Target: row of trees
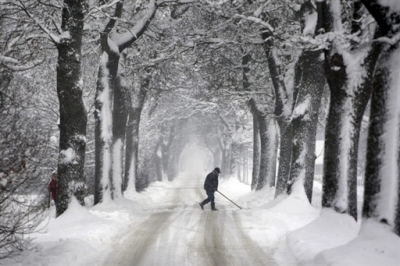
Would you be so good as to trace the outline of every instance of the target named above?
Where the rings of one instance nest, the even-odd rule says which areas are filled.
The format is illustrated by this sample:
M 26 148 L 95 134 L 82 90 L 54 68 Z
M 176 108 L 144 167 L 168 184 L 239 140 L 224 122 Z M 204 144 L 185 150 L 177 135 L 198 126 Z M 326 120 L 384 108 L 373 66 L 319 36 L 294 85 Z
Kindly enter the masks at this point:
M 386 6 L 377 1 L 271 1 L 239 0 L 234 1 L 178 0 L 107 1 L 65 0 L 62 5 L 57 1 L 18 0 L 2 5 L 1 15 L 3 49 L 0 57 L 2 77 L 0 100 L 1 108 L 10 100 L 8 88 L 17 88 L 15 75 L 37 81 L 29 86 L 43 89 L 48 85 L 56 87 L 59 105 L 46 93 L 46 104 L 40 103 L 52 110 L 51 117 L 59 117 L 59 148 L 57 162 L 47 160 L 43 147 L 36 156 L 39 166 L 55 166 L 59 176 L 59 200 L 57 204 L 57 215 L 62 215 L 74 195 L 83 205 L 87 183 L 91 184 L 96 204 L 122 197 L 126 189 L 141 189 L 153 180 L 172 180 L 178 170 L 179 156 L 192 134 L 208 149 L 227 176 L 241 172 L 244 153 L 248 153 L 251 143 L 253 154 L 252 188 L 258 190 L 268 186 L 276 186 L 276 196 L 288 193 L 294 182 L 301 182 L 311 202 L 315 159 L 315 144 L 318 121 L 325 123 L 325 145 L 323 195 L 323 206 L 357 218 L 357 154 L 361 123 L 368 101 L 372 99 L 368 145 L 363 216 L 387 223 L 399 234 L 399 192 L 394 189 L 399 187 L 399 116 L 395 101 L 398 92 L 395 73 L 398 44 L 398 11 L 395 4 Z M 330 93 L 328 119 L 321 119 L 321 111 L 328 107 L 321 105 L 327 86 Z M 54 125 L 43 123 L 47 137 L 55 135 Z M 200 124 L 200 129 L 193 126 L 193 120 Z M 93 173 L 92 179 L 84 176 Z

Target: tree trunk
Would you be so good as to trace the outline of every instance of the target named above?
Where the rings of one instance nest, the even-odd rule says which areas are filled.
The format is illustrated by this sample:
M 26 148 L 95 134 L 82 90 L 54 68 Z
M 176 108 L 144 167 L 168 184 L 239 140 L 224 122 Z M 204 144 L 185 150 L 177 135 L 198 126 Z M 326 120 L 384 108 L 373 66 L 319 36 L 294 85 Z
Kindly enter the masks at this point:
M 369 133 L 368 137 L 367 160 L 365 179 L 363 214 L 364 219 L 371 219 L 384 224 L 388 224 L 397 235 L 400 235 L 400 116 L 400 110 L 398 100 L 400 99 L 399 78 L 399 64 L 400 46 L 398 41 L 395 43 L 384 43 L 374 72 Z M 389 39 L 399 35 L 400 29 L 399 24 L 400 18 L 400 11 L 392 6 L 396 4 L 393 2 L 383 6 L 379 1 L 373 0 L 363 2 L 378 24 L 382 35 Z
M 365 184 L 363 214 L 363 218 L 371 218 L 379 222 L 387 224 L 391 227 L 396 234 L 400 235 L 399 228 L 399 178 L 400 138 L 399 127 L 400 129 L 400 113 L 398 105 L 398 101 L 400 94 L 398 83 L 392 82 L 392 80 L 398 80 L 398 74 L 399 68 L 391 68 L 395 63 L 398 67 L 398 59 L 400 52 L 400 48 L 398 44 L 394 46 L 386 46 L 381 55 L 375 73 L 373 84 L 374 90 L 372 96 L 370 122 L 368 141 L 367 160 L 365 179 Z
M 155 0 L 150 0 L 147 5 L 142 7 L 147 9 L 140 20 L 136 21 L 135 25 L 121 36 L 116 35 L 115 41 L 109 35 L 115 26 L 117 19 L 121 17 L 123 10 L 123 1 L 117 2 L 114 14 L 108 22 L 100 36 L 101 47 L 103 52 L 99 72 L 99 79 L 97 86 L 95 103 L 96 111 L 96 128 L 95 132 L 96 148 L 96 156 L 95 179 L 96 183 L 95 204 L 103 200 L 107 191 L 111 198 L 122 196 L 122 174 L 123 157 L 122 152 L 125 140 L 125 129 L 127 122 L 127 109 L 125 99 L 127 95 L 125 88 L 119 84 L 120 78 L 118 71 L 120 56 L 123 51 L 137 40 L 146 30 L 156 11 L 157 7 Z M 111 116 L 114 118 L 111 122 Z M 113 139 L 113 134 L 116 134 Z
M 331 93 L 330 106 L 326 128 L 324 160 L 322 206 L 332 208 L 341 213 L 348 213 L 357 220 L 357 165 L 358 145 L 362 119 L 371 91 L 371 82 L 370 78 L 374 68 L 379 50 L 379 46 L 375 44 L 371 47 L 361 47 L 357 53 L 348 53 L 346 49 L 341 48 L 341 44 L 333 42 L 331 51 L 327 51 L 325 55 L 325 72 Z M 338 15 L 334 13 L 337 8 L 330 9 L 326 9 L 325 17 L 331 19 L 330 24 L 326 24 L 326 29 L 341 30 L 333 20 Z M 351 77 L 347 74 L 349 70 L 345 68 L 351 65 L 359 71 L 353 71 Z M 357 73 L 369 73 L 369 79 L 362 75 Z M 360 54 L 363 55 L 363 60 L 360 59 Z M 356 66 L 354 62 L 360 62 Z M 339 28 L 333 28 L 333 25 Z
M 292 150 L 293 128 L 293 124 L 286 122 L 282 121 L 278 124 L 280 124 L 280 145 L 279 157 L 278 159 L 279 163 L 277 179 L 276 184 L 275 197 L 276 197 L 286 192 L 288 184 L 290 171 L 291 159 Z
M 274 186 L 275 184 L 276 161 L 277 147 L 275 125 L 274 120 L 268 117 L 264 114 L 261 114 L 259 119 L 260 137 L 261 146 L 260 157 L 260 169 L 259 178 L 256 189 L 258 190 L 262 189 L 265 185 Z
M 84 205 L 84 191 L 85 187 L 84 172 L 85 153 L 86 143 L 86 133 L 87 117 L 85 108 L 82 97 L 82 90 L 83 82 L 81 74 L 81 54 L 85 0 L 65 0 L 62 15 L 62 20 L 61 29 L 65 32 L 69 32 L 69 37 L 62 38 L 57 45 L 58 53 L 57 76 L 57 91 L 60 107 L 60 137 L 58 165 L 58 199 L 56 207 L 57 211 L 57 216 L 61 215 L 67 208 L 72 196 L 75 196 L 80 203 Z
M 252 97 L 249 102 L 250 109 L 253 117 L 253 162 L 252 177 L 251 188 L 252 190 L 256 189 L 258 182 L 260 167 L 260 139 L 259 120 L 259 116 L 258 109 L 256 108 L 256 104 L 255 101 Z
M 139 128 L 141 116 L 146 96 L 150 86 L 151 74 L 151 67 L 145 68 L 145 75 L 140 81 L 140 87 L 137 92 L 132 85 L 131 100 L 130 105 L 129 112 L 126 137 L 125 166 L 125 175 L 123 181 L 123 191 L 129 188 L 135 188 L 137 191 L 141 185 L 137 183 L 139 159 Z
M 161 139 L 156 147 L 155 152 L 155 157 L 154 155 L 155 160 L 156 172 L 157 177 L 157 181 L 161 182 L 162 180 L 163 182 L 163 177 L 162 160 L 161 149 L 160 144 L 161 146 Z
M 285 192 L 287 187 L 287 182 L 289 177 L 290 169 L 293 130 L 291 125 L 288 121 L 293 109 L 293 104 L 295 100 L 295 93 L 290 98 L 287 94 L 287 90 L 283 81 L 283 75 L 277 60 L 275 58 L 273 37 L 272 33 L 267 30 L 269 29 L 263 29 L 262 38 L 264 40 L 263 47 L 267 57 L 268 66 L 273 85 L 275 97 L 275 101 L 274 114 L 277 120 L 277 124 L 279 125 L 280 143 L 278 175 L 276 185 L 275 197 Z M 270 162 L 275 164 L 277 162 Z
M 311 203 L 312 198 L 312 194 L 314 174 L 315 156 L 315 144 L 319 110 L 323 89 L 325 82 L 325 77 L 319 73 L 323 66 L 323 61 L 320 59 L 323 51 L 304 51 L 296 64 L 295 73 L 295 84 L 298 88 L 297 104 L 295 108 L 292 116 L 293 132 L 291 164 L 291 170 L 289 179 L 289 183 L 293 183 L 297 178 L 304 185 L 306 194 Z
M 119 75 L 116 75 L 114 90 L 114 99 L 112 116 L 113 126 L 112 125 L 113 137 L 113 141 L 112 148 L 113 146 L 112 167 L 112 177 L 111 182 L 113 185 L 114 189 L 111 194 L 112 198 L 122 197 L 123 175 L 124 177 L 123 168 L 123 151 L 125 143 L 126 132 L 128 116 L 128 110 L 131 104 L 130 101 L 130 96 L 127 88 L 122 85 L 121 78 L 123 78 Z
M 98 75 L 98 80 L 96 89 L 95 108 L 95 150 L 95 204 L 113 199 L 114 195 L 115 184 L 112 179 L 112 164 L 113 130 L 113 124 L 112 119 L 113 117 L 112 104 L 114 97 L 114 93 L 117 82 L 117 74 L 119 62 L 119 54 L 109 50 L 108 52 L 104 51 L 101 58 Z
M 259 119 L 260 142 L 260 169 L 259 176 L 256 188 L 256 190 L 259 190 L 263 188 L 267 183 L 267 179 L 268 149 L 269 139 L 267 127 L 267 118 L 265 114 L 260 114 Z
M 125 191 L 129 188 L 135 187 L 135 181 L 137 176 L 138 166 L 138 160 L 139 128 L 140 118 L 142 109 L 131 107 L 129 111 L 129 117 L 128 121 L 126 139 L 125 162 L 125 174 L 123 182 L 123 191 Z

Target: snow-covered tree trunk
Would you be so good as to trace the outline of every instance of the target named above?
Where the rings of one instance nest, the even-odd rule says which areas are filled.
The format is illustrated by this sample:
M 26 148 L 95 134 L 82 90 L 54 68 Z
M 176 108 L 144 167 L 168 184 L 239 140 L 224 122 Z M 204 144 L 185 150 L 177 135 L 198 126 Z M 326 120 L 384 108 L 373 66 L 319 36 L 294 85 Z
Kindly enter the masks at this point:
M 259 190 L 263 188 L 267 183 L 267 177 L 268 157 L 268 153 L 269 139 L 267 126 L 268 120 L 267 122 L 267 117 L 265 114 L 261 113 L 259 117 L 259 121 L 260 141 L 260 168 L 258 180 L 256 188 L 256 190 Z
M 275 103 L 274 112 L 277 124 L 279 127 L 280 140 L 279 147 L 279 163 L 275 196 L 279 195 L 286 191 L 287 181 L 289 177 L 290 169 L 293 129 L 289 121 L 289 117 L 293 109 L 293 98 L 288 91 L 284 82 L 283 74 L 281 72 L 281 68 L 276 57 L 272 32 L 268 29 L 264 29 L 261 35 L 262 39 L 264 40 L 263 47 L 267 57 L 268 68 L 271 76 L 275 97 Z M 269 162 L 274 164 L 277 162 Z
M 169 174 L 169 168 L 171 152 L 171 146 L 175 138 L 175 124 L 167 125 L 167 123 L 163 123 L 160 130 L 161 130 L 161 134 L 158 147 L 157 151 L 156 149 L 157 155 L 160 159 L 160 165 L 156 167 L 161 170 L 161 180 L 165 180 L 172 181 L 174 177 L 170 175 Z
M 314 174 L 316 133 L 317 127 L 319 110 L 325 79 L 325 77 L 318 72 L 323 68 L 322 51 L 303 51 L 296 64 L 295 75 L 295 85 L 298 89 L 297 103 L 292 115 L 293 135 L 292 146 L 291 167 L 289 180 L 292 184 L 295 180 L 299 179 L 305 187 L 305 192 L 311 203 Z
M 60 107 L 60 137 L 58 165 L 58 187 L 57 216 L 61 215 L 67 208 L 72 196 L 75 196 L 82 205 L 83 203 L 85 185 L 84 174 L 85 151 L 86 145 L 86 128 L 87 120 L 86 111 L 82 97 L 82 91 L 83 83 L 81 69 L 81 53 L 84 18 L 84 13 L 86 1 L 82 0 L 65 0 L 64 2 L 61 27 L 62 33 L 60 40 L 57 44 L 58 55 L 57 72 L 57 91 Z
M 259 120 L 259 113 L 254 99 L 252 97 L 249 101 L 249 104 L 250 108 L 253 118 L 253 156 L 252 177 L 251 188 L 252 190 L 256 189 L 256 187 L 258 182 L 260 166 L 260 141 Z
M 120 56 L 123 51 L 141 37 L 147 28 L 155 13 L 157 8 L 155 0 L 150 0 L 147 5 L 143 6 L 143 12 L 141 18 L 133 23 L 134 26 L 121 35 L 114 34 L 112 39 L 109 35 L 123 11 L 123 2 L 116 3 L 114 15 L 108 22 L 100 36 L 100 41 L 103 53 L 99 71 L 99 80 L 97 86 L 95 108 L 96 106 L 96 169 L 95 177 L 96 183 L 95 204 L 105 199 L 105 194 L 110 192 L 110 198 L 118 197 L 122 197 L 123 155 L 123 149 L 124 145 L 128 111 L 125 98 L 127 95 L 125 86 L 121 86 L 121 78 L 118 71 Z
M 301 182 L 304 185 L 306 194 L 311 203 L 314 176 L 315 154 L 315 144 L 319 110 L 325 79 L 324 75 L 321 75 L 320 71 L 323 67 L 322 50 L 303 49 L 295 63 L 294 78 L 294 90 L 296 93 L 296 104 L 292 114 L 291 126 L 293 127 L 292 150 L 289 183 L 292 184 L 297 181 Z M 303 36 L 314 36 L 317 22 L 317 15 L 310 1 L 305 1 L 302 6 L 299 13 L 302 22 Z
M 341 213 L 348 213 L 357 220 L 357 157 L 359 137 L 362 119 L 371 92 L 370 81 L 371 74 L 375 65 L 377 55 L 379 50 L 379 46 L 362 45 L 358 48 L 354 47 L 350 52 L 341 39 L 333 39 L 331 49 L 325 52 L 325 71 L 331 94 L 329 111 L 325 134 L 325 143 L 323 179 L 323 189 L 322 206 L 332 208 Z M 342 32 L 343 28 L 341 21 L 340 6 L 339 2 L 331 2 L 323 11 L 325 31 Z M 365 26 L 359 32 L 366 31 L 364 37 L 374 33 Z M 355 14 L 359 12 L 360 6 L 356 6 Z M 364 17 L 365 25 L 369 22 Z
M 141 82 L 139 90 L 136 95 L 132 92 L 132 105 L 129 111 L 129 117 L 127 129 L 126 152 L 125 158 L 126 162 L 125 167 L 124 190 L 128 188 L 135 188 L 135 184 L 138 171 L 138 165 L 139 143 L 139 127 L 141 115 L 143 108 L 144 103 L 149 87 L 150 79 L 149 75 Z
M 363 217 L 367 219 L 370 218 L 382 223 L 387 224 L 400 236 L 399 205 L 399 181 L 400 135 L 399 131 L 400 125 L 400 109 L 398 104 L 398 100 L 400 96 L 399 64 L 400 50 L 399 44 L 395 45 L 387 45 L 380 56 L 375 73 L 373 84 L 373 91 L 371 105 L 370 124 L 368 140 L 367 161 L 365 177 L 365 187 L 364 196 Z
M 157 181 L 161 182 L 162 180 L 163 182 L 163 168 L 162 161 L 161 144 L 161 138 L 160 138 L 159 142 L 156 147 L 155 152 L 154 158 L 156 169 Z
M 112 145 L 113 149 L 112 156 L 111 183 L 114 188 L 111 195 L 113 199 L 114 198 L 122 197 L 122 188 L 123 184 L 122 177 L 124 176 L 123 165 L 123 152 L 125 144 L 126 130 L 127 126 L 128 114 L 128 110 L 131 104 L 130 101 L 130 96 L 128 90 L 124 81 L 122 81 L 122 76 L 117 73 L 114 89 L 114 97 L 112 117 L 113 125 L 112 124 L 113 136 L 113 143 Z
M 400 26 L 400 8 L 397 2 L 390 2 L 381 3 L 381 1 L 373 0 L 371 1 L 362 1 L 379 25 L 380 31 L 384 37 L 380 40 L 383 46 L 375 68 L 373 80 L 373 88 L 371 104 L 370 123 L 368 139 L 367 161 L 365 177 L 364 206 L 363 204 L 363 219 L 372 220 L 387 225 L 398 235 L 400 235 L 400 127 L 400 109 L 399 105 L 400 93 L 400 79 L 399 75 L 400 67 L 400 46 L 399 42 Z
M 280 125 L 280 129 L 279 158 L 278 157 L 279 164 L 276 183 L 275 197 L 276 197 L 284 193 L 286 193 L 287 189 L 290 171 L 291 159 L 292 149 L 293 129 L 293 125 L 284 121 L 277 120 L 279 125 Z
M 116 18 L 121 18 L 123 3 L 118 1 L 114 13 L 114 18 L 109 20 L 100 36 L 100 41 L 102 52 L 99 68 L 95 99 L 95 200 L 95 204 L 102 202 L 107 202 L 113 198 L 114 185 L 112 181 L 112 175 L 111 171 L 112 167 L 113 147 L 113 127 L 112 115 L 114 92 L 114 88 L 117 84 L 117 76 L 120 56 L 120 52 L 115 43 L 110 40 L 108 35 L 114 27 L 116 23 Z
M 256 189 L 258 190 L 262 189 L 265 185 L 274 186 L 275 184 L 276 160 L 277 148 L 277 144 L 276 139 L 277 139 L 275 127 L 275 120 L 271 118 L 264 114 L 259 115 L 260 142 L 260 171 L 257 185 Z
M 100 62 L 95 99 L 95 113 L 94 111 L 95 119 L 95 186 L 94 203 L 96 204 L 103 201 L 107 201 L 111 199 L 110 175 L 111 165 L 111 143 L 112 139 L 111 106 L 112 91 L 109 86 L 108 80 L 109 76 L 107 64 L 109 63 L 107 52 L 103 52 Z

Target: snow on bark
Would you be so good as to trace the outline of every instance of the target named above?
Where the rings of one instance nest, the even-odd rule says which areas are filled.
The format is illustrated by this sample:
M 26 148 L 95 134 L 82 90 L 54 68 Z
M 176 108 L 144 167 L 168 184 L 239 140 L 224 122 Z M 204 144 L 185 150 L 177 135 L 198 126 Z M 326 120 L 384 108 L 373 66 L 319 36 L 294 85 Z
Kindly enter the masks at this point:
M 59 163 L 64 164 L 77 164 L 77 163 L 76 159 L 75 161 L 76 153 L 72 148 L 68 148 L 67 150 L 61 150 L 60 153 Z
M 270 186 L 275 186 L 276 180 L 275 182 L 277 162 L 278 138 L 279 140 L 278 133 L 278 126 L 275 119 L 269 119 L 269 123 L 267 126 L 267 131 L 269 136 L 268 151 L 268 162 L 269 160 L 267 171 L 267 179 Z
M 400 109 L 398 105 L 400 98 L 400 80 L 399 76 L 400 64 L 400 46 L 399 42 L 383 41 L 382 47 L 376 67 L 373 74 L 373 90 L 371 102 L 371 108 L 366 167 L 363 213 L 363 218 L 367 220 L 372 219 L 384 226 L 387 225 L 398 235 L 400 235 L 400 176 L 399 172 L 400 152 L 399 142 L 400 140 Z M 382 36 L 377 40 L 384 39 L 398 39 L 400 32 L 400 5 L 398 1 L 376 0 L 361 0 L 378 24 Z
M 381 189 L 378 195 L 379 199 L 377 208 L 381 210 L 380 217 L 388 217 L 390 225 L 394 223 L 394 221 L 396 208 L 398 208 L 399 196 L 398 192 L 399 190 L 399 167 L 398 162 L 400 154 L 399 146 L 400 126 L 400 78 L 399 74 L 400 66 L 400 48 L 398 47 L 396 53 L 387 62 L 387 67 L 390 72 L 390 76 L 388 78 L 389 83 L 388 85 L 386 118 L 383 122 L 382 133 L 382 151 L 381 155 L 382 165 L 379 172 L 379 176 L 382 178 Z
M 154 15 L 156 11 L 157 7 L 156 2 L 155 0 L 150 0 L 150 1 L 146 7 L 147 9 L 145 13 L 142 18 L 134 23 L 135 25 L 123 34 L 117 37 L 115 41 L 116 45 L 121 49 L 118 50 L 122 50 L 126 47 L 130 45 L 130 43 L 137 39 L 142 33 L 144 29 L 146 29 L 148 24 Z
M 343 32 L 339 1 L 331 1 L 326 12 L 321 14 L 324 18 L 324 26 L 326 31 L 331 31 L 330 46 L 325 53 L 325 71 L 331 94 L 329 111 L 325 134 L 326 144 L 325 142 L 322 206 L 332 208 L 341 213 L 347 212 L 357 220 L 357 162 L 358 144 L 362 117 L 370 96 L 372 75 L 380 49 L 379 45 L 371 42 L 375 28 L 368 15 L 359 5 L 354 5 L 352 30 L 360 40 L 355 44 L 348 41 L 349 32 Z
M 113 147 L 113 155 L 112 159 L 113 159 L 112 165 L 113 169 L 112 170 L 112 183 L 111 185 L 114 189 L 112 193 L 112 197 L 115 199 L 116 198 L 121 198 L 122 196 L 122 157 L 123 143 L 121 139 L 117 139 L 114 144 Z
M 309 120 L 310 118 L 308 115 L 309 110 L 310 106 L 311 103 L 309 98 L 306 98 L 305 100 L 297 105 L 293 111 L 292 118 L 296 118 L 302 116 L 303 118 L 303 120 Z
M 61 23 L 61 39 L 59 43 L 55 42 L 58 50 L 57 75 L 57 91 L 60 107 L 60 121 L 59 125 L 60 131 L 60 149 L 58 161 L 58 200 L 56 206 L 57 212 L 57 216 L 61 215 L 68 207 L 71 197 L 75 196 L 81 204 L 84 204 L 84 167 L 85 157 L 87 116 L 82 97 L 82 84 L 81 57 L 84 9 L 83 8 L 84 1 L 74 1 L 64 1 Z M 70 186 L 71 183 L 76 185 Z
M 128 174 L 129 180 L 128 178 L 127 190 L 131 190 L 134 191 L 135 189 L 135 182 L 136 178 L 135 174 L 135 168 L 136 160 L 135 156 L 132 156 L 129 166 L 129 170 Z
M 398 218 L 399 202 L 399 167 L 398 163 L 400 154 L 399 143 L 400 112 L 398 104 L 400 99 L 399 75 L 400 63 L 399 57 L 400 49 L 398 45 L 394 48 L 386 48 L 381 57 L 377 66 L 374 84 L 375 88 L 372 97 L 370 123 L 368 142 L 367 163 L 365 179 L 365 190 L 363 212 L 363 217 L 367 219 L 371 218 L 381 223 L 388 224 L 392 230 L 399 234 L 399 222 Z
M 339 173 L 340 177 L 338 181 L 338 190 L 334 205 L 338 210 L 340 212 L 344 212 L 348 209 L 349 203 L 349 171 L 351 159 L 350 149 L 351 150 L 353 141 L 358 141 L 358 139 L 354 140 L 352 134 L 356 129 L 354 125 L 356 124 L 354 120 L 356 116 L 354 112 L 354 102 L 356 98 L 355 92 L 364 85 L 367 75 L 367 71 L 365 67 L 363 67 L 371 49 L 370 45 L 363 48 L 354 50 L 348 54 L 344 46 L 339 48 L 342 52 L 343 60 L 346 72 L 346 92 L 347 96 L 343 105 L 340 120 L 342 124 L 340 128 L 340 146 L 338 158 L 339 158 Z
M 111 94 L 109 84 L 109 72 L 107 67 L 108 61 L 108 54 L 104 51 L 101 58 L 100 66 L 102 74 L 101 80 L 100 81 L 103 87 L 103 91 L 101 93 L 98 97 L 98 101 L 103 105 L 100 111 L 101 131 L 101 136 L 104 141 L 107 142 L 111 141 L 112 137 L 112 123 L 111 100 Z
M 95 203 L 103 202 L 107 202 L 112 199 L 110 193 L 111 187 L 110 181 L 111 161 L 111 152 L 112 130 L 111 93 L 108 80 L 109 76 L 109 71 L 107 67 L 109 59 L 108 53 L 104 52 L 103 53 L 100 60 L 99 73 L 99 79 L 97 88 L 96 107 L 95 115 L 96 117 L 96 170 L 95 177 L 97 181 L 95 183 L 96 188 L 95 197 Z

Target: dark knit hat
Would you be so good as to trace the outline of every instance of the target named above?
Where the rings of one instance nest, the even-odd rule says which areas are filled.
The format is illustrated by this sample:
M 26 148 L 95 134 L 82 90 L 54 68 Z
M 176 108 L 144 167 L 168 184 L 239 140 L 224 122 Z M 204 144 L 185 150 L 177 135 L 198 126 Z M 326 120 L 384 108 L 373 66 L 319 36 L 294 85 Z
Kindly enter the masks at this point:
M 213 170 L 216 171 L 217 173 L 221 173 L 220 168 L 217 167 Z

